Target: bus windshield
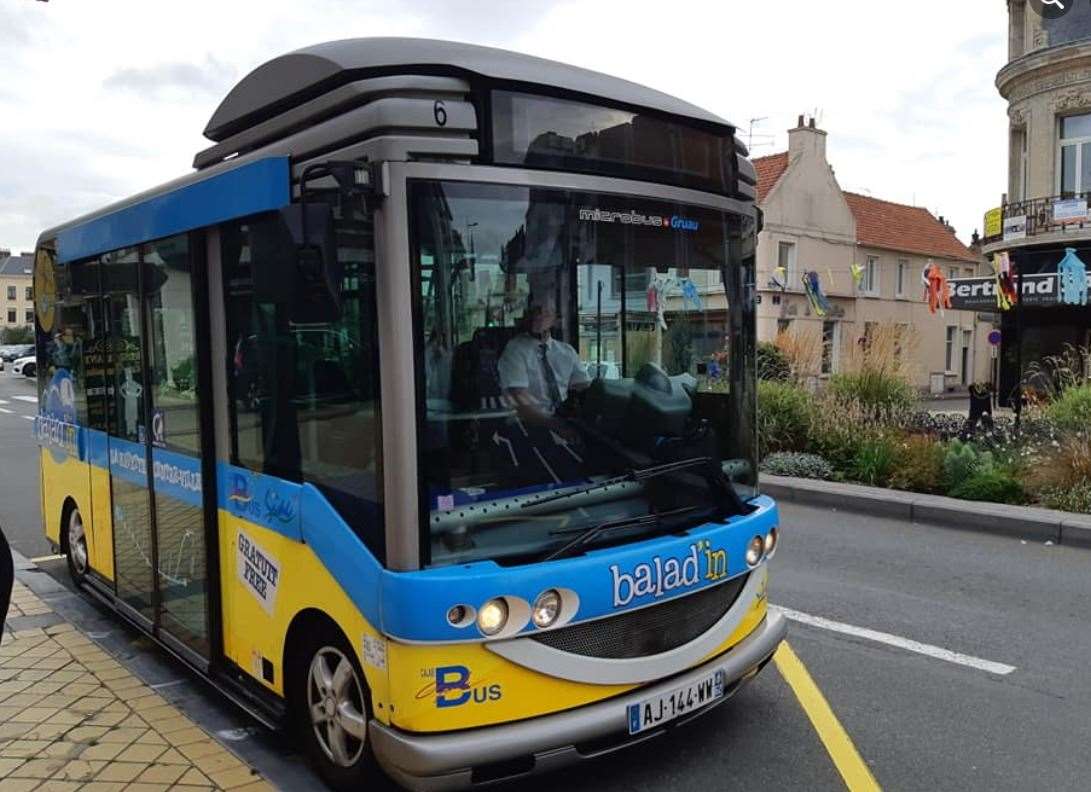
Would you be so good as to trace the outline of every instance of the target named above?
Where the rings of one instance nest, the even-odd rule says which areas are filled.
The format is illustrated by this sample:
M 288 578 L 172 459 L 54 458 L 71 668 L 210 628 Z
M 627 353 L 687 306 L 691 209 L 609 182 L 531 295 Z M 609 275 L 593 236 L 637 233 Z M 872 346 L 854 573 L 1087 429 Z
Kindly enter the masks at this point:
M 424 565 L 439 565 L 489 559 L 508 565 L 544 560 L 578 543 L 577 552 L 725 518 L 753 495 L 756 481 L 754 328 L 749 292 L 753 279 L 754 221 L 737 214 L 652 199 L 536 187 L 416 180 L 409 182 L 411 253 L 419 294 L 415 328 L 421 385 L 420 468 L 425 517 Z

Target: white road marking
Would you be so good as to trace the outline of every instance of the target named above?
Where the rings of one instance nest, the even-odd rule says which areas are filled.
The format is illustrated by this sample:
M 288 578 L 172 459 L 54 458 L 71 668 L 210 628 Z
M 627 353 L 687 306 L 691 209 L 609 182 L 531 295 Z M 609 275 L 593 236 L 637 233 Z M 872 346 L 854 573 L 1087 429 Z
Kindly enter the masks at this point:
M 29 559 L 31 562 L 36 563 L 57 560 L 65 558 L 65 555 L 61 554 L 52 554 L 50 555 L 41 556 Z
M 33 421 L 35 420 L 35 416 L 29 415 L 22 415 L 21 417 L 27 420 Z
M 0 405 L 4 405 L 9 404 L 9 402 L 5 400 L 1 399 L 0 400 Z
M 12 410 L 0 407 L 0 413 L 8 414 L 12 414 L 15 412 Z
M 788 619 L 817 628 L 866 639 L 952 663 L 998 675 L 1008 675 L 1016 670 L 1015 666 L 983 659 L 887 633 L 847 624 L 777 606 L 770 606 L 777 609 Z
M 16 395 L 11 398 L 22 401 L 37 404 L 39 399 L 35 396 L 20 395 Z

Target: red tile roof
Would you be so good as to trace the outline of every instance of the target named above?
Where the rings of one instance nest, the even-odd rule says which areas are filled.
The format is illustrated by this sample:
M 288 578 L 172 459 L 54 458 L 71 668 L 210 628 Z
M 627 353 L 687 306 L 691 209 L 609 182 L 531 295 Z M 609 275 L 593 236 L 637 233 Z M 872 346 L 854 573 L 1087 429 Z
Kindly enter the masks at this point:
M 844 191 L 844 196 L 857 223 L 857 244 L 897 251 L 970 262 L 975 262 L 979 259 L 926 209 L 886 201 Z M 760 205 L 778 182 L 788 166 L 788 152 L 783 152 L 752 160 L 758 175 L 757 200 Z
M 970 262 L 975 262 L 979 259 L 958 240 L 956 236 L 925 208 L 895 203 L 844 191 L 844 196 L 855 218 L 857 227 L 857 243 L 861 245 Z
M 760 204 L 779 180 L 788 165 L 788 152 L 783 152 L 778 154 L 757 158 L 751 161 L 757 172 L 758 183 L 757 188 L 757 202 Z

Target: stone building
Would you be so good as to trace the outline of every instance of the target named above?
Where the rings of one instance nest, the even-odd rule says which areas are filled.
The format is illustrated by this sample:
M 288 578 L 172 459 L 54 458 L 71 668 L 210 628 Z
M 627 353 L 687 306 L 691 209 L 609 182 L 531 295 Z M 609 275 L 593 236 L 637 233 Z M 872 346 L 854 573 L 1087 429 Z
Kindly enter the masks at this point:
M 1009 60 L 998 72 L 995 85 L 1008 104 L 1009 146 L 1007 190 L 999 207 L 987 214 L 982 252 L 989 256 L 1006 251 L 1024 278 L 1024 299 L 1020 307 L 1003 313 L 1000 326 L 1003 334 L 1000 397 L 1007 401 L 1020 379 L 1019 371 L 1039 359 L 1062 352 L 1066 345 L 1086 347 L 1090 340 L 1091 310 L 1083 305 L 1061 305 L 1056 273 L 1068 247 L 1084 262 L 1091 264 L 1091 219 L 1088 212 L 1088 197 L 1091 192 L 1091 3 L 1073 2 L 1061 18 L 1043 18 L 1030 0 L 1008 0 L 1009 28 Z M 964 304 L 978 307 L 972 300 Z
M 947 311 L 931 315 L 923 297 L 922 272 L 930 261 L 940 266 L 949 278 L 974 276 L 981 258 L 960 242 L 949 225 L 925 209 L 842 191 L 826 156 L 826 132 L 800 117 L 798 127 L 789 131 L 789 150 L 753 161 L 758 172 L 758 202 L 764 214 L 764 228 L 759 237 L 757 257 L 758 283 L 758 339 L 771 340 L 784 331 L 817 333 L 822 338 L 821 375 L 838 372 L 855 344 L 864 344 L 875 325 L 886 322 L 901 325 L 913 341 L 905 346 L 915 355 L 908 367 L 918 388 L 951 390 L 989 379 L 991 368 L 987 335 L 992 326 L 980 321 L 972 311 Z M 806 272 L 815 272 L 832 308 L 825 317 L 816 315 L 804 291 L 800 277 Z M 862 279 L 858 286 L 853 278 L 852 265 L 862 268 Z
M 0 249 L 0 328 L 23 326 L 34 326 L 34 307 L 32 293 L 32 275 L 33 253 L 26 253 L 11 255 L 11 251 Z

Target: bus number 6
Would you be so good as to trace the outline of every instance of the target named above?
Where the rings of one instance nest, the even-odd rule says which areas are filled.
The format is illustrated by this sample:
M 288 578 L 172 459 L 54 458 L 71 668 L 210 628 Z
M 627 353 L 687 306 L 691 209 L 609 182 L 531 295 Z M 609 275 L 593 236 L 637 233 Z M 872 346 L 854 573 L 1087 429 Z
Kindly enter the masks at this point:
M 446 125 L 447 121 L 447 112 L 445 108 L 444 102 L 440 100 L 436 100 L 434 104 L 433 111 L 435 120 L 438 126 L 442 127 Z

